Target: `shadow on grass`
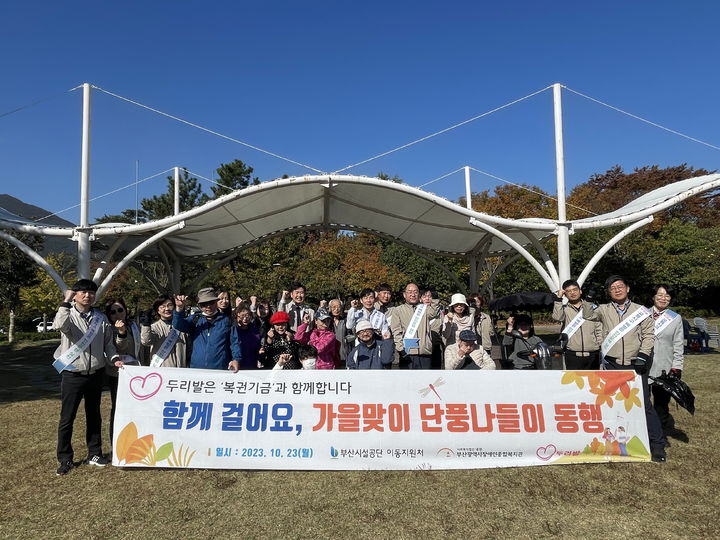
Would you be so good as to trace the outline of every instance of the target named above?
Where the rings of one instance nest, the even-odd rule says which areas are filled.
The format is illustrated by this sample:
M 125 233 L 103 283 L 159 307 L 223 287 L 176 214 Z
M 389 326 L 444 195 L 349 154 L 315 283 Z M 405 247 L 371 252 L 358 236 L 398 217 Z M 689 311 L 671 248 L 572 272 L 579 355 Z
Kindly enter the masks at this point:
M 674 439 L 683 443 L 689 443 L 689 438 L 686 432 L 677 428 L 673 428 L 667 432 L 667 437 Z
M 59 344 L 59 340 L 49 340 L 41 342 L 23 342 L 11 345 L 5 344 L 0 346 L 0 403 L 4 403 L 52 398 L 59 398 L 60 386 L 60 377 L 51 364 L 54 351 Z

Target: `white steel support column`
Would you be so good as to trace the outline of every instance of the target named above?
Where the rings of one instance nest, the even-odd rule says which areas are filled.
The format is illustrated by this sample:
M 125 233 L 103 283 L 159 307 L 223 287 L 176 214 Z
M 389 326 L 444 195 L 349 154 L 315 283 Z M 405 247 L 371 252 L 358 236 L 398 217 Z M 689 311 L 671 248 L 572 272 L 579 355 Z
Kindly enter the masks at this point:
M 605 254 L 622 239 L 639 228 L 653 221 L 653 216 L 649 216 L 632 224 L 618 233 L 612 238 L 592 257 L 579 277 L 577 281 L 581 287 L 589 275 Z
M 89 225 L 89 192 L 90 170 L 90 126 L 91 104 L 91 87 L 90 83 L 83 83 L 83 112 L 82 135 L 81 174 L 80 217 L 80 224 L 77 232 L 78 252 L 78 261 L 77 272 L 79 278 L 90 279 L 90 237 L 88 229 Z
M 141 243 L 134 249 L 127 254 L 113 269 L 106 277 L 99 286 L 96 296 L 100 299 L 116 275 L 123 270 L 138 256 L 147 248 L 163 239 L 166 236 L 185 227 L 185 223 L 181 221 L 158 232 Z
M 556 160 L 557 196 L 558 206 L 558 218 L 559 224 L 557 232 L 558 262 L 558 267 L 560 282 L 561 284 L 570 278 L 569 229 L 566 214 L 566 201 L 563 134 L 562 117 L 561 84 L 556 82 L 553 86 L 554 108 L 554 117 Z
M 180 168 L 175 166 L 174 171 L 174 215 L 178 215 L 180 212 Z
M 547 285 L 550 291 L 554 291 L 557 285 L 549 274 L 539 263 L 523 246 L 506 234 L 491 226 L 472 217 L 469 222 L 473 225 L 478 227 L 492 234 L 506 243 L 529 262 Z
M 13 236 L 2 231 L 0 231 L 0 238 L 14 245 L 24 254 L 30 258 L 50 276 L 59 288 L 61 294 L 64 294 L 68 287 L 62 278 L 46 260 L 31 248 L 21 241 Z
M 465 165 L 464 169 L 465 175 L 466 201 L 466 208 L 472 211 L 471 196 L 470 167 Z

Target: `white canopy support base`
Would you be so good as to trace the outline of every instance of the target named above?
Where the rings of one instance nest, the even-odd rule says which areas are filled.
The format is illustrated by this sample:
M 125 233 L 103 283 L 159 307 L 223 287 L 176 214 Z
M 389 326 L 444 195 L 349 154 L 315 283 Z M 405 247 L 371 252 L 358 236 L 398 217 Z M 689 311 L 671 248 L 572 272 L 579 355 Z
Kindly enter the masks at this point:
M 69 288 L 62 278 L 46 260 L 34 250 L 18 239 L 0 230 L 0 238 L 16 246 L 24 254 L 29 257 L 49 275 L 57 285 L 63 295 L 68 288 Z

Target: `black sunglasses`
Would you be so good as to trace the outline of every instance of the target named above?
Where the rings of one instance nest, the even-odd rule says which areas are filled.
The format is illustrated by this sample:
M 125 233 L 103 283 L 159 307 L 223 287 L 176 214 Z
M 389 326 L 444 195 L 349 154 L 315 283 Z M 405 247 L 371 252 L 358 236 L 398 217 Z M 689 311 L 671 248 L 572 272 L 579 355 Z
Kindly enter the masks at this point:
M 124 312 L 125 311 L 124 308 L 120 307 L 116 309 L 112 309 L 108 312 L 112 315 L 116 314 L 117 313 L 119 314 Z

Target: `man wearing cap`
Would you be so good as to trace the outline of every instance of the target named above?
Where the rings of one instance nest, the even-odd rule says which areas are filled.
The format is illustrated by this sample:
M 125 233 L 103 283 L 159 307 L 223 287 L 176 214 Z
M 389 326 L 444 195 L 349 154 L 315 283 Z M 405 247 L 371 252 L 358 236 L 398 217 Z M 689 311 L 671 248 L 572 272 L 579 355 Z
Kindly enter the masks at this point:
M 89 279 L 80 279 L 67 291 L 52 324 L 61 334 L 61 343 L 54 355 L 56 360 L 53 365 L 61 375 L 61 409 L 58 430 L 57 457 L 59 464 L 57 475 L 65 475 L 74 469 L 72 439 L 74 421 L 81 401 L 85 399 L 86 431 L 86 440 L 88 451 L 88 464 L 101 467 L 108 465 L 108 460 L 102 455 L 100 407 L 104 368 L 110 361 L 118 367 L 122 366 L 113 342 L 112 328 L 104 313 L 92 307 L 95 301 L 97 285 Z
M 384 339 L 377 335 L 371 323 L 366 320 L 360 320 L 355 327 L 355 331 L 358 341 L 358 345 L 353 348 L 347 357 L 346 363 L 347 369 L 384 369 L 393 362 L 394 356 L 393 340 L 389 338 Z
M 457 342 L 447 346 L 444 356 L 445 362 L 445 369 L 490 369 L 492 370 L 497 369 L 495 363 L 489 354 L 485 350 L 478 346 L 478 336 L 473 330 L 462 330 L 459 335 Z
M 566 370 L 599 370 L 600 345 L 602 341 L 603 333 L 601 323 L 586 321 L 583 316 L 583 306 L 582 291 L 577 280 L 566 280 L 557 294 L 553 309 L 552 318 L 562 323 L 562 332 L 568 336 L 567 348 L 564 355 Z
M 635 370 L 642 378 L 644 402 L 652 460 L 658 462 L 666 461 L 665 447 L 667 440 L 664 436 L 659 418 L 649 398 L 648 374 L 654 342 L 654 321 L 651 315 L 651 310 L 629 300 L 630 287 L 622 276 L 614 275 L 607 279 L 605 285 L 611 301 L 594 309 L 588 302 L 583 302 L 583 317 L 590 321 L 596 321 L 602 323 L 603 337 L 600 356 L 601 369 L 612 370 Z
M 193 344 L 189 368 L 212 369 L 229 369 L 236 373 L 239 369 L 242 356 L 239 340 L 232 320 L 217 308 L 218 297 L 212 288 L 202 288 L 198 293 L 198 304 L 202 313 L 186 317 L 184 313 L 187 297 L 183 295 L 175 296 L 175 309 L 173 313 L 172 326 L 179 331 L 187 333 Z
M 432 341 L 430 321 L 435 314 L 428 304 L 420 303 L 420 292 L 418 286 L 413 283 L 408 283 L 403 294 L 405 303 L 394 308 L 391 325 L 391 331 L 400 359 L 400 369 L 430 369 L 432 360 Z

